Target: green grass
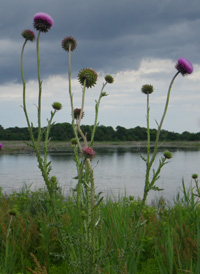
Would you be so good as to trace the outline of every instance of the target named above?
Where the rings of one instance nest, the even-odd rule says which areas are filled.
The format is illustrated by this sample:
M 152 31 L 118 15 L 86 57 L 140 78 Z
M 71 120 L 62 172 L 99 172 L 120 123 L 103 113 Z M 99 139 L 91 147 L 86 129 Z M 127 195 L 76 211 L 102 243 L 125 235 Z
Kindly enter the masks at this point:
M 183 183 L 183 193 L 178 195 L 172 207 L 167 206 L 166 201 L 162 199 L 154 206 L 145 206 L 142 217 L 143 224 L 138 230 L 136 227 L 139 214 L 140 201 L 130 197 L 119 197 L 115 200 L 107 198 L 100 206 L 100 220 L 96 228 L 96 251 L 95 255 L 96 273 L 144 273 L 148 274 L 165 273 L 199 273 L 200 267 L 200 207 L 191 189 L 185 191 Z M 37 273 L 45 273 L 39 271 L 39 266 L 45 266 L 46 273 L 78 273 L 89 273 L 83 270 L 83 264 L 87 265 L 87 256 L 89 252 L 86 245 L 85 254 L 80 255 L 79 247 L 82 236 L 80 232 L 77 210 L 72 197 L 63 197 L 61 193 L 57 196 L 57 209 L 60 214 L 69 251 L 68 257 L 64 259 L 61 247 L 57 233 L 57 229 L 49 202 L 48 193 L 43 189 L 33 192 L 27 186 L 20 191 L 7 195 L 0 193 L 0 273 L 13 274 L 31 273 L 26 270 L 27 266 Z M 6 237 L 11 216 L 9 214 L 9 209 L 15 209 L 19 212 L 13 218 L 8 240 Z M 8 263 L 5 265 L 5 251 L 8 246 Z M 35 261 L 31 254 L 35 255 Z

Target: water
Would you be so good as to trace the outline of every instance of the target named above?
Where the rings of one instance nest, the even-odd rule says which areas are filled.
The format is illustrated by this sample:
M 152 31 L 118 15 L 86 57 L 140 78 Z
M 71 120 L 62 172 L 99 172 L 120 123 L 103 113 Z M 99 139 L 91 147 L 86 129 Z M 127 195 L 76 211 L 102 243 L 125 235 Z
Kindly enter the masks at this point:
M 108 149 L 98 150 L 97 156 L 94 158 L 93 162 L 96 190 L 97 192 L 101 191 L 107 194 L 116 196 L 119 194 L 133 195 L 135 197 L 142 197 L 145 177 L 145 162 L 140 158 L 140 153 L 145 157 L 145 154 L 127 148 L 122 149 L 118 148 Z M 150 201 L 153 199 L 158 198 L 162 195 L 168 200 L 172 200 L 180 189 L 183 177 L 187 187 L 191 186 L 191 176 L 194 172 L 200 175 L 200 151 L 188 151 L 178 150 L 173 152 L 173 157 L 168 164 L 163 167 L 160 178 L 156 183 L 160 188 L 164 188 L 164 190 L 160 192 L 151 191 L 148 200 Z M 4 192 L 9 193 L 14 190 L 19 190 L 24 184 L 31 185 L 32 190 L 45 187 L 39 168 L 37 166 L 37 161 L 35 155 L 29 154 L 25 155 L 21 154 L 19 155 L 0 155 L 0 187 L 2 187 Z M 56 175 L 60 184 L 65 192 L 65 193 L 69 193 L 76 184 L 76 181 L 72 179 L 76 174 L 76 168 L 71 153 L 67 154 L 52 154 L 47 157 L 52 163 L 52 175 Z M 163 152 L 159 152 L 154 166 L 156 170 L 158 161 L 162 156 Z

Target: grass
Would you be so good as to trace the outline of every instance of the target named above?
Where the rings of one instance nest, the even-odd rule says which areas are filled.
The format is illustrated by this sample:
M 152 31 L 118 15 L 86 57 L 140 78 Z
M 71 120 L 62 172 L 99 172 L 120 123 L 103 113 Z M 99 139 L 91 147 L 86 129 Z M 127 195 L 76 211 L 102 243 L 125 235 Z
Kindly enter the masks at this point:
M 192 193 L 192 189 L 186 190 L 183 183 L 183 193 L 178 194 L 173 206 L 169 207 L 163 198 L 155 205 L 145 206 L 142 217 L 143 224 L 135 235 L 137 221 L 139 212 L 140 202 L 132 197 L 119 197 L 115 200 L 108 198 L 99 207 L 101 219 L 96 227 L 97 233 L 97 248 L 95 256 L 96 273 L 153 273 L 199 273 L 200 265 L 200 207 L 197 199 Z M 86 246 L 85 254 L 79 254 L 79 244 L 82 239 L 79 228 L 79 221 L 77 217 L 77 211 L 73 197 L 63 197 L 61 191 L 57 198 L 57 208 L 60 213 L 69 249 L 68 259 L 63 258 L 62 249 L 57 234 L 57 229 L 50 205 L 47 191 L 43 188 L 33 192 L 26 186 L 18 192 L 8 195 L 0 193 L 0 273 L 12 274 L 33 273 L 63 273 L 88 273 L 82 271 L 82 263 L 87 264 L 87 255 L 89 251 Z M 17 210 L 18 214 L 14 216 L 7 239 L 7 233 L 11 217 L 8 210 Z M 6 246 L 8 253 L 7 264 L 5 258 Z

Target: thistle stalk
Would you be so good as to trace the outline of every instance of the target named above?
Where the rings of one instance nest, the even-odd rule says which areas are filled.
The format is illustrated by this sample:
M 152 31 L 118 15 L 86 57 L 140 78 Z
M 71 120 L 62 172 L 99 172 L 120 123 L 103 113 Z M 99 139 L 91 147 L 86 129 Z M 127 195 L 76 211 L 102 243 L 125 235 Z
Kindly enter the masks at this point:
M 98 117 L 98 115 L 100 103 L 102 97 L 103 91 L 107 83 L 108 82 L 104 83 L 103 84 L 98 100 L 96 103 L 95 108 L 95 119 L 93 128 L 91 137 L 90 146 L 91 147 L 93 146 L 95 133 L 96 132 Z
M 87 143 L 87 139 L 86 137 L 83 133 L 80 127 L 81 118 L 83 114 L 84 108 L 85 98 L 86 84 L 86 80 L 85 78 L 84 82 L 82 94 L 82 102 L 81 109 L 78 121 L 78 130 L 83 139 L 85 147 L 89 146 L 88 145 Z
M 158 149 L 158 145 L 161 129 L 166 115 L 169 103 L 169 102 L 171 91 L 174 81 L 180 72 L 178 71 L 174 76 L 172 79 L 168 90 L 166 102 L 163 114 L 159 125 L 158 128 L 156 136 L 155 145 L 153 153 L 153 155 L 149 164 L 149 167 L 150 169 L 155 159 Z
M 38 80 L 39 89 L 38 100 L 38 147 L 40 146 L 41 138 L 41 103 L 42 87 L 42 83 L 40 73 L 40 60 L 39 47 L 40 31 L 39 29 L 37 39 L 37 64 Z
M 30 123 L 27 111 L 26 104 L 26 84 L 24 75 L 23 66 L 23 59 L 24 51 L 26 44 L 28 40 L 26 39 L 22 47 L 21 56 L 20 64 L 21 70 L 21 74 L 23 86 L 23 108 L 25 116 L 27 122 L 28 128 L 32 143 L 32 144 L 35 149 L 35 142 L 32 130 L 32 127 Z
M 80 150 L 81 150 L 81 146 L 78 136 L 77 130 L 75 124 L 74 110 L 73 97 L 71 87 L 71 43 L 69 43 L 69 47 L 68 50 L 69 54 L 68 59 L 69 57 L 68 62 L 68 70 L 69 86 L 69 91 L 71 107 L 72 119 L 72 126 L 74 134 L 78 144 Z

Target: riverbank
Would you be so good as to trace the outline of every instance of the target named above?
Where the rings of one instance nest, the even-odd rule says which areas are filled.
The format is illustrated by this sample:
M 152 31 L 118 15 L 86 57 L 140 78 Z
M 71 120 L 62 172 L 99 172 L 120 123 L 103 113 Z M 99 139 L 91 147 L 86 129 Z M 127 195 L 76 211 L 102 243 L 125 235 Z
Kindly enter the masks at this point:
M 118 148 L 135 150 L 137 151 L 146 149 L 147 145 L 147 142 L 143 141 L 142 142 L 136 141 L 129 141 L 124 142 L 96 142 L 94 145 L 94 149 L 100 150 L 101 149 L 109 149 Z M 25 143 L 24 141 L 1 141 L 2 145 L 3 143 L 3 148 L 0 152 L 2 154 L 25 154 L 34 153 L 34 152 L 31 146 L 27 145 L 27 143 L 30 144 L 30 142 Z M 200 142 L 198 141 L 194 142 L 180 141 L 181 142 L 175 141 L 177 142 L 160 142 L 159 146 L 161 150 L 162 149 L 170 149 L 174 150 L 178 149 L 195 150 L 199 150 L 200 148 Z M 68 153 L 72 151 L 71 147 L 70 146 L 70 142 L 65 142 L 51 141 L 48 147 L 48 151 L 51 153 Z M 153 148 L 154 147 L 154 143 L 152 141 L 151 147 Z M 43 142 L 42 145 L 43 147 Z

